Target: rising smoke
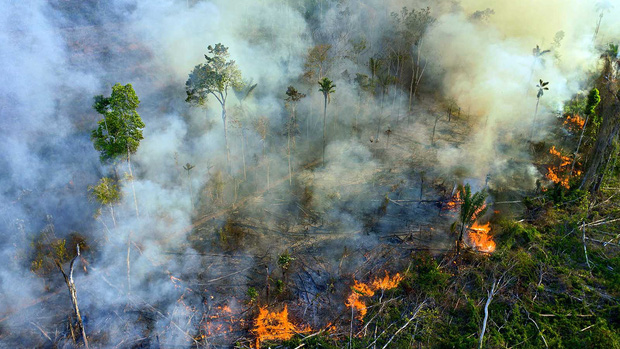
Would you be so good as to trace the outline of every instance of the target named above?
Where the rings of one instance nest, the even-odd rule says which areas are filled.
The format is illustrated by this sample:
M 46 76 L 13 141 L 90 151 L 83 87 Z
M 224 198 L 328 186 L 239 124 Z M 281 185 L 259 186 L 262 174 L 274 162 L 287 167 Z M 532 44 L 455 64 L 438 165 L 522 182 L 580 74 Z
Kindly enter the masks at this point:
M 364 218 L 380 211 L 387 181 L 417 187 L 419 173 L 447 178 L 447 182 L 492 178 L 490 185 L 530 189 L 541 175 L 531 163 L 526 143 L 532 128 L 538 79 L 549 81 L 551 90 L 542 97 L 534 141 L 548 138 L 547 129 L 570 97 L 588 87 L 583 83 L 597 65 L 597 50 L 620 31 L 611 21 L 620 15 L 620 6 L 606 14 L 598 37 L 592 39 L 599 16 L 592 4 L 582 1 L 387 1 L 171 1 L 36 1 L 28 3 L 2 0 L 0 20 L 0 108 L 1 150 L 0 197 L 0 255 L 6 266 L 0 270 L 0 331 L 11 333 L 10 340 L 29 335 L 32 311 L 19 312 L 48 293 L 47 288 L 64 290 L 60 283 L 46 281 L 30 272 L 28 256 L 39 232 L 52 224 L 59 238 L 77 232 L 85 237 L 94 252 L 87 256 L 90 272 L 75 274 L 87 329 L 113 346 L 126 337 L 139 338 L 147 329 L 138 327 L 139 312 L 115 314 L 121 321 L 109 321 L 109 313 L 128 304 L 151 304 L 169 316 L 154 320 L 154 331 L 163 331 L 173 321 L 184 331 L 193 331 L 187 324 L 188 310 L 177 305 L 179 287 L 169 277 L 199 270 L 206 281 L 233 272 L 228 255 L 207 262 L 188 241 L 193 224 L 212 213 L 219 198 L 210 188 L 218 176 L 226 176 L 223 131 L 217 101 L 211 99 L 207 110 L 185 104 L 184 84 L 191 69 L 203 60 L 207 45 L 220 42 L 229 47 L 246 81 L 258 84 L 255 92 L 244 104 L 245 115 L 230 92 L 229 114 L 243 125 L 247 167 L 264 197 L 239 208 L 247 217 L 269 209 L 271 230 L 282 229 L 275 216 L 286 215 L 297 202 L 287 189 L 286 138 L 282 131 L 289 114 L 284 105 L 286 87 L 292 84 L 308 95 L 297 106 L 300 128 L 293 162 L 297 197 L 310 190 L 309 208 L 322 214 L 319 220 L 348 234 L 348 244 L 377 244 L 375 237 L 357 235 L 368 229 L 394 229 L 397 225 L 385 221 L 375 226 Z M 141 217 L 134 215 L 131 185 L 123 184 L 124 200 L 117 210 L 118 227 L 108 234 L 93 217 L 97 205 L 88 199 L 87 187 L 115 170 L 112 165 L 101 165 L 89 137 L 99 117 L 91 108 L 93 95 L 107 95 L 115 82 L 132 83 L 142 103 L 138 111 L 145 123 L 144 139 L 134 157 L 135 188 Z M 367 64 L 369 57 L 389 53 L 388 30 L 392 12 L 405 7 L 417 9 L 429 6 L 436 20 L 412 52 L 420 51 L 425 68 L 420 95 L 408 117 L 409 92 L 394 86 L 375 97 L 360 92 L 353 79 L 356 73 L 372 74 Z M 307 53 L 316 44 L 331 44 L 326 73 L 337 85 L 328 108 L 328 143 L 325 166 L 306 166 L 320 155 L 323 99 L 315 82 L 319 77 L 303 78 Z M 234 253 L 250 257 L 234 267 L 244 271 L 233 279 L 244 286 L 264 254 L 277 254 L 288 248 L 287 244 L 259 238 Z M 219 201 L 233 201 L 233 189 L 242 178 L 241 127 L 231 128 L 233 177 Z M 460 107 L 459 126 L 447 126 L 443 118 L 435 135 L 436 118 L 450 100 Z M 40 325 L 48 329 L 58 325 L 57 305 L 41 303 Z M 253 129 L 252 119 L 260 116 L 269 119 L 268 135 L 264 142 Z M 126 293 L 126 241 L 131 241 L 131 296 Z M 367 47 L 353 57 L 352 43 L 364 38 Z M 538 60 L 531 53 L 536 45 L 552 51 Z M 446 131 L 461 131 L 463 143 L 452 142 Z M 186 343 L 187 338 L 179 331 L 168 342 Z M 189 177 L 182 167 L 187 162 L 196 165 Z M 184 303 L 198 305 L 205 300 L 189 297 Z M 217 229 L 204 233 L 217 241 Z M 393 168 L 408 169 L 381 175 Z M 387 129 L 395 132 L 388 142 Z M 334 247 L 329 256 L 341 251 Z

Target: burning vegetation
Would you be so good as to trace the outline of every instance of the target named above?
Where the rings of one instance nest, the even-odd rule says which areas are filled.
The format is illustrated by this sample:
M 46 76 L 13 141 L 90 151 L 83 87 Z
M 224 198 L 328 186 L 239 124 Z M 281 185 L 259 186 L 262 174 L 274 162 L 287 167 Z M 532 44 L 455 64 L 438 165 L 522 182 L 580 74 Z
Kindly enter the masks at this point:
M 557 150 L 555 146 L 553 146 L 549 149 L 549 153 L 553 156 L 554 160 L 553 160 L 551 165 L 547 167 L 547 171 L 546 178 L 557 184 L 558 184 L 568 189 L 570 186 L 569 182 L 572 176 L 571 172 L 573 160 L 568 156 L 562 155 L 562 153 Z M 578 170 L 573 174 L 577 176 L 581 175 L 581 171 Z
M 255 348 L 260 349 L 263 342 L 268 341 L 281 341 L 290 339 L 293 335 L 310 331 L 310 329 L 301 329 L 293 324 L 289 319 L 288 307 L 285 305 L 282 311 L 269 311 L 266 306 L 259 308 L 259 313 L 255 321 L 255 325 L 253 331 L 256 337 Z
M 620 161 L 620 68 L 617 42 L 620 32 L 611 20 L 620 16 L 602 1 L 593 12 L 589 2 L 450 1 L 302 0 L 227 1 L 59 0 L 36 2 L 3 1 L 0 40 L 11 55 L 0 55 L 0 69 L 7 82 L 0 86 L 2 172 L 0 176 L 0 254 L 7 262 L 0 273 L 0 347 L 191 348 L 490 348 L 620 348 L 617 324 L 620 235 Z M 36 97 L 25 81 L 41 81 Z M 602 66 L 599 79 L 592 79 L 594 66 Z M 455 47 L 459 54 L 446 54 L 446 47 Z M 602 53 L 592 50 L 613 41 Z M 531 47 L 542 37 L 548 45 Z M 541 19 L 556 12 L 553 23 Z M 518 13 L 519 21 L 505 20 Z
M 476 250 L 481 252 L 490 253 L 495 251 L 496 245 L 491 235 L 489 234 L 491 230 L 490 223 L 482 224 L 475 223 L 470 227 L 469 238 L 473 245 Z
M 352 312 L 355 310 L 357 314 L 356 318 L 361 321 L 367 313 L 367 307 L 364 298 L 372 297 L 376 292 L 380 290 L 382 291 L 396 288 L 403 278 L 399 273 L 398 273 L 391 278 L 386 270 L 384 278 L 376 278 L 369 284 L 364 283 L 354 280 L 354 284 L 351 288 L 351 292 L 345 303 L 347 307 L 351 308 Z

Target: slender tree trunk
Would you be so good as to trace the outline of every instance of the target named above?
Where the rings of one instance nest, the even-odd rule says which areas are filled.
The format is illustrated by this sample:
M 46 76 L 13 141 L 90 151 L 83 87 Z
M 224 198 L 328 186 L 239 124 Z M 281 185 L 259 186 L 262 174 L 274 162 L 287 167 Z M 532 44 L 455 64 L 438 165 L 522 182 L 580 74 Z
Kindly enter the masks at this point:
M 325 162 L 325 158 L 326 138 L 326 120 L 327 100 L 327 96 L 325 93 L 324 98 L 324 108 L 323 127 L 323 138 L 322 157 L 322 164 L 324 167 Z
M 108 205 L 109 207 L 111 217 L 113 221 L 113 225 L 115 229 L 117 226 L 116 222 L 115 217 L 113 206 L 114 205 Z
M 604 15 L 602 11 L 599 17 L 599 21 L 598 21 L 594 36 L 594 40 L 597 36 L 599 31 L 603 16 Z
M 533 123 L 530 136 L 530 142 L 532 142 L 534 132 L 536 125 L 537 115 L 539 104 L 540 99 L 538 96 L 537 100 L 534 117 Z
M 482 328 L 479 341 L 479 349 L 482 349 L 483 345 L 484 336 L 486 331 L 486 327 L 489 315 L 489 306 L 492 301 L 494 295 L 496 290 L 497 283 L 495 280 L 492 285 L 492 289 L 488 292 L 488 296 L 484 309 L 485 314 L 482 326 Z
M 582 128 L 582 130 L 578 143 L 577 147 L 574 153 L 574 157 L 571 165 L 570 176 L 573 173 L 577 157 L 580 147 L 589 119 L 590 115 L 587 115 L 586 119 Z
M 131 240 L 131 234 L 132 232 L 130 231 L 127 238 L 127 252 L 126 257 L 127 277 L 127 291 L 128 295 L 131 294 L 131 267 L 130 260 Z
M 225 143 L 226 153 L 226 160 L 227 172 L 231 175 L 230 156 L 230 152 L 228 140 L 228 129 L 226 111 L 226 107 L 225 102 L 221 104 L 222 110 L 222 119 L 224 126 Z
M 139 212 L 137 200 L 134 183 L 134 179 L 132 170 L 130 154 L 129 148 L 128 147 L 127 158 L 127 162 L 132 190 L 136 214 L 136 218 L 139 218 Z
M 287 140 L 287 147 L 288 163 L 289 181 L 289 185 L 292 185 L 292 177 L 291 158 L 291 145 L 290 147 L 291 139 L 290 131 L 289 129 Z
M 70 265 L 69 276 L 65 273 L 61 263 L 57 259 L 55 261 L 61 272 L 65 280 L 65 282 L 69 290 L 74 313 L 76 317 L 78 325 L 78 329 L 81 334 L 84 345 L 87 349 L 89 348 L 88 341 L 83 323 L 78 304 L 77 297 L 77 292 L 73 278 L 73 272 L 75 260 L 80 256 L 79 244 L 77 247 L 77 255 L 71 260 Z
M 190 196 L 190 200 L 192 209 L 193 212 L 194 208 L 193 193 L 191 180 L 190 171 L 191 170 L 187 170 L 188 186 Z
M 246 165 L 245 146 L 245 134 L 243 126 L 241 129 L 242 137 L 241 141 L 242 147 L 242 155 L 243 169 L 244 181 L 247 180 L 246 171 Z

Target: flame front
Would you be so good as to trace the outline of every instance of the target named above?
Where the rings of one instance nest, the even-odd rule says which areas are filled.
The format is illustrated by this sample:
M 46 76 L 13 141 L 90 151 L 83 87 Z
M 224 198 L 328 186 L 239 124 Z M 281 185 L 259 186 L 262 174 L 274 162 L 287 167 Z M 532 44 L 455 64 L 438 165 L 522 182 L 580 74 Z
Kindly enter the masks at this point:
M 561 152 L 556 149 L 553 145 L 548 152 L 560 160 L 559 166 L 549 166 L 547 175 L 546 173 L 546 178 L 568 189 L 569 187 L 570 172 L 569 174 L 572 161 L 570 157 L 562 155 Z M 580 175 L 582 171 L 575 171 L 575 175 Z M 566 175 L 562 175 L 561 173 L 567 173 Z
M 584 127 L 585 123 L 585 120 L 578 115 L 576 113 L 574 116 L 568 115 L 566 119 L 563 124 L 570 130 L 573 131 L 580 130 Z
M 298 329 L 293 323 L 291 323 L 288 318 L 288 310 L 286 304 L 281 312 L 271 312 L 267 310 L 267 307 L 261 307 L 257 318 L 254 331 L 256 335 L 256 348 L 259 349 L 262 342 L 268 340 L 288 340 L 296 333 L 306 331 Z
M 490 223 L 483 225 L 477 224 L 479 223 L 474 223 L 470 228 L 469 238 L 475 247 L 478 251 L 490 253 L 495 251 L 496 245 L 489 233 L 491 229 L 490 227 Z
M 369 284 L 366 284 L 355 280 L 353 286 L 351 287 L 352 291 L 345 303 L 346 306 L 356 310 L 357 312 L 357 319 L 362 321 L 367 312 L 367 308 L 365 302 L 360 298 L 365 297 L 372 297 L 377 290 L 389 290 L 397 287 L 403 277 L 398 273 L 391 279 L 387 270 L 385 273 L 385 277 L 381 278 L 377 278 Z

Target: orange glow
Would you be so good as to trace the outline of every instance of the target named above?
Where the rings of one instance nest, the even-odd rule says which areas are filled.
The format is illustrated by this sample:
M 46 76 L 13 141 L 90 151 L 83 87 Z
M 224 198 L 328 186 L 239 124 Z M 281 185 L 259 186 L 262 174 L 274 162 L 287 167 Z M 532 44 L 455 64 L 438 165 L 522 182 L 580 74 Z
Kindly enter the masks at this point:
M 462 201 L 460 197 L 460 192 L 456 190 L 456 194 L 446 203 L 446 208 L 447 206 L 448 210 L 457 210 L 460 205 Z
M 561 185 L 568 189 L 569 185 L 570 174 L 568 173 L 564 175 L 560 173 L 570 172 L 569 166 L 570 166 L 572 161 L 570 157 L 562 155 L 561 152 L 556 149 L 553 145 L 548 152 L 560 160 L 559 166 L 548 166 L 548 172 L 545 177 L 553 182 Z M 575 174 L 580 176 L 581 172 L 580 171 L 576 171 Z
M 370 297 L 374 295 L 374 290 L 369 286 L 356 280 L 355 281 L 352 287 L 352 291 L 345 303 L 347 307 L 350 307 L 356 310 L 358 314 L 357 317 L 361 321 L 367 312 L 366 304 L 359 298 L 364 297 Z
M 387 270 L 385 273 L 385 277 L 381 278 L 375 278 L 375 280 L 370 283 L 370 285 L 354 280 L 354 285 L 351 287 L 352 291 L 345 303 L 346 306 L 357 311 L 357 319 L 362 321 L 367 312 L 367 308 L 364 300 L 360 299 L 363 297 L 372 297 L 377 290 L 389 290 L 397 287 L 403 277 L 398 273 L 391 279 Z
M 571 131 L 575 130 L 579 130 L 583 128 L 585 123 L 585 120 L 578 115 L 577 114 L 573 116 L 568 115 L 566 119 L 563 124 Z
M 477 224 L 479 223 L 474 223 L 470 228 L 469 237 L 474 246 L 478 251 L 490 253 L 495 251 L 496 245 L 489 233 L 491 229 L 490 223 L 483 225 Z
M 281 312 L 271 312 L 267 310 L 267 307 L 261 307 L 255 324 L 254 332 L 256 336 L 256 348 L 259 349 L 263 341 L 272 340 L 289 340 L 295 333 L 306 332 L 306 330 L 300 330 L 288 320 L 288 310 L 286 304 Z
M 386 290 L 396 288 L 400 282 L 401 280 L 402 282 L 403 277 L 398 273 L 392 278 L 391 279 L 387 271 L 385 273 L 385 277 L 381 279 L 375 279 L 372 284 L 373 288 L 376 290 L 380 289 L 382 290 Z

